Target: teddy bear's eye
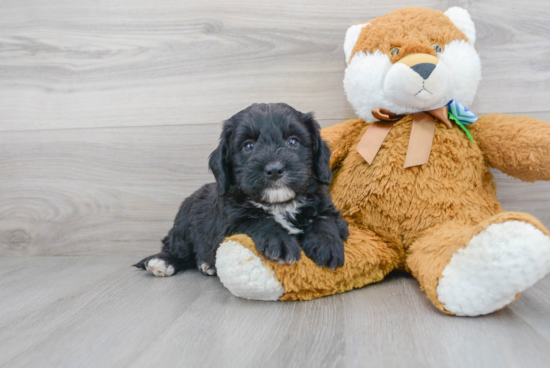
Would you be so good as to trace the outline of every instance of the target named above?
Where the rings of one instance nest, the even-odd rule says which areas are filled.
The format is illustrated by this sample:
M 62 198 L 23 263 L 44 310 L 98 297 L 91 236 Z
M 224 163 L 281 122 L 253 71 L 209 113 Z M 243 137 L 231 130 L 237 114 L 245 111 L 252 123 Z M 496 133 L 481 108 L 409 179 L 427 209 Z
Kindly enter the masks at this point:
M 442 52 L 442 47 L 440 45 L 436 44 L 432 45 L 433 48 L 438 54 Z
M 390 52 L 392 56 L 398 55 L 399 53 L 399 49 L 401 48 L 397 47 L 392 47 L 394 48 L 391 48 Z

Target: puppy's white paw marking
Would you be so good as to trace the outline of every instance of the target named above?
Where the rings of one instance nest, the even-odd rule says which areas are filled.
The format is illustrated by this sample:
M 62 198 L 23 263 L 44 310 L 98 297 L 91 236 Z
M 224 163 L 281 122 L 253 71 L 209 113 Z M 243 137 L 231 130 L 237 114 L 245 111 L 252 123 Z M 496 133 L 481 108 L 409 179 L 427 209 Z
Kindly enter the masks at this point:
M 210 265 L 210 264 L 206 262 L 202 262 L 199 267 L 202 273 L 205 274 L 212 276 L 216 274 L 216 272 L 215 268 Z
M 228 241 L 221 244 L 217 251 L 216 262 L 217 273 L 224 286 L 234 295 L 243 298 L 259 300 L 278 300 L 284 293 L 284 289 L 280 282 L 274 276 L 274 272 L 262 263 L 262 260 L 251 251 L 235 241 Z
M 157 258 L 151 258 L 146 264 L 146 269 L 151 272 L 156 276 L 161 277 L 172 276 L 174 273 L 174 268 L 171 264 L 167 266 L 165 261 L 161 259 Z
M 466 247 L 453 254 L 450 262 L 443 271 L 437 287 L 438 299 L 444 305 L 445 309 L 459 316 L 476 316 L 491 313 L 506 306 L 514 300 L 517 294 L 525 290 L 550 272 L 550 238 L 531 224 L 519 221 L 509 221 L 501 223 L 492 224 L 471 239 Z

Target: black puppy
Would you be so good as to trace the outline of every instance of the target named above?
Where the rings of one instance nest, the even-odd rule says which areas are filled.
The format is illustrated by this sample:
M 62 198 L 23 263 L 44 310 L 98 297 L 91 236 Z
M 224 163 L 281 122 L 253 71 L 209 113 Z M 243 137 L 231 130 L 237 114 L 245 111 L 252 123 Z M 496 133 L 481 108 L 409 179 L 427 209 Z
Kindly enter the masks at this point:
M 311 114 L 302 114 L 286 104 L 254 104 L 235 115 L 224 123 L 219 145 L 210 157 L 209 166 L 215 177 L 217 183 L 206 184 L 183 202 L 176 217 L 173 227 L 162 241 L 164 245 L 161 253 L 146 258 L 134 266 L 152 271 L 156 276 L 170 276 L 183 269 L 197 266 L 203 274 L 215 275 L 215 251 L 226 236 L 239 233 L 247 234 L 254 240 L 257 250 L 268 259 L 281 262 L 292 263 L 300 259 L 300 244 L 305 254 L 320 266 L 338 267 L 344 264 L 344 242 L 349 234 L 347 224 L 339 215 L 332 202 L 328 190 L 332 175 L 329 166 L 330 150 L 319 134 L 320 127 Z

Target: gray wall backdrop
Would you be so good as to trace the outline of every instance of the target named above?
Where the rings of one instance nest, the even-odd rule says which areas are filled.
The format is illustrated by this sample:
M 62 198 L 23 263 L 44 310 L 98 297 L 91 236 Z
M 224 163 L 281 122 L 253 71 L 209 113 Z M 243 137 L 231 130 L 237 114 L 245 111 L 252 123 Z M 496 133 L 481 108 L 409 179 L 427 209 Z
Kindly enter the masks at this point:
M 99 255 L 155 252 L 169 227 L 181 201 L 204 183 L 214 180 L 207 170 L 207 156 L 216 146 L 222 121 L 253 102 L 286 102 L 303 111 L 314 111 L 324 127 L 355 116 L 345 97 L 342 82 L 345 65 L 342 44 L 347 27 L 405 6 L 421 6 L 443 10 L 456 5 L 468 8 L 476 24 L 478 35 L 477 46 L 483 62 L 483 78 L 473 110 L 479 114 L 494 112 L 531 115 L 550 122 L 550 2 L 546 0 L 418 1 L 391 0 L 377 1 L 296 0 L 280 2 L 269 1 L 151 0 L 91 1 L 65 0 L 39 1 L 0 1 L 0 255 Z M 495 171 L 500 198 L 506 209 L 532 212 L 550 227 L 550 182 L 526 184 Z

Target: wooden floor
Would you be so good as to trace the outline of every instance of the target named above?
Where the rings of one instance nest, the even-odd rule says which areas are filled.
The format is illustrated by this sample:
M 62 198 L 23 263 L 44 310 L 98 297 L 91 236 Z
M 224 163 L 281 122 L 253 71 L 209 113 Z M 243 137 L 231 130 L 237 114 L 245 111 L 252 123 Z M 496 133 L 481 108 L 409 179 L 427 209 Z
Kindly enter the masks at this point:
M 232 296 L 215 277 L 202 276 L 196 271 L 190 271 L 168 278 L 157 278 L 129 266 L 137 257 L 117 256 L 113 257 L 50 257 L 0 258 L 0 366 L 11 367 L 359 367 L 549 367 L 550 357 L 550 276 L 543 279 L 508 308 L 485 317 L 465 318 L 446 316 L 434 309 L 411 277 L 399 273 L 380 283 L 347 293 L 307 302 L 265 302 L 244 300 Z
M 215 277 L 206 278 L 193 271 L 160 280 L 130 267 L 133 262 L 157 251 L 182 199 L 213 178 L 207 170 L 207 156 L 216 146 L 222 121 L 254 102 L 286 102 L 303 111 L 314 111 L 322 126 L 329 126 L 355 116 L 341 87 L 345 66 L 342 44 L 347 27 L 405 6 L 420 6 L 443 10 L 456 5 L 468 8 L 477 27 L 477 45 L 483 65 L 483 78 L 472 110 L 479 115 L 492 112 L 528 115 L 550 122 L 550 1 L 546 0 L 284 0 L 128 0 L 106 1 L 52 0 L 8 0 L 0 2 L 0 367 L 124 367 L 128 366 L 227 367 L 550 367 L 550 277 L 542 280 L 510 307 L 487 317 L 459 318 L 442 315 L 427 301 L 414 279 L 401 274 L 363 289 L 309 302 L 266 303 L 235 299 Z M 526 184 L 494 171 L 503 208 L 532 213 L 550 228 L 550 182 Z

